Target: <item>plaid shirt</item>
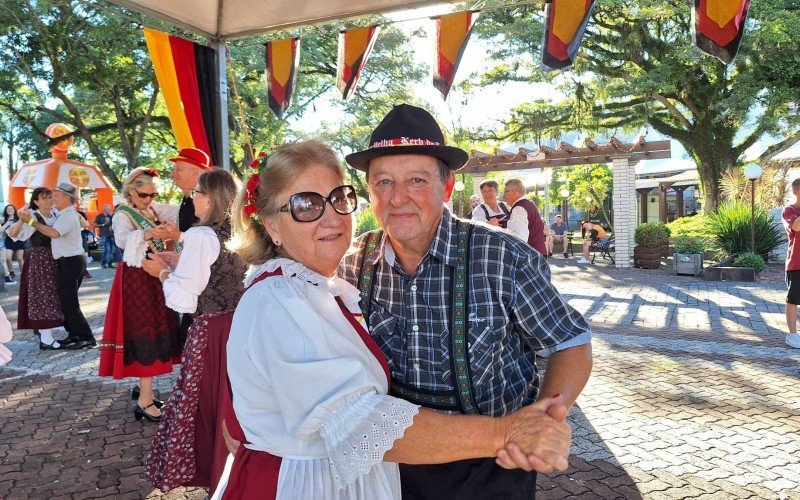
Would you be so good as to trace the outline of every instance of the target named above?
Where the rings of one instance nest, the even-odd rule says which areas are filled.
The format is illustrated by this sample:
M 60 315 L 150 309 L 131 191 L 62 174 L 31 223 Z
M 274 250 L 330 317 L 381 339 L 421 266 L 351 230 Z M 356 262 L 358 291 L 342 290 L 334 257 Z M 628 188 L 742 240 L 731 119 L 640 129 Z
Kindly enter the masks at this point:
M 495 416 L 507 414 L 534 401 L 538 394 L 539 384 L 535 362 L 536 354 L 548 355 L 555 351 L 591 342 L 591 334 L 585 319 L 565 301 L 551 283 L 549 267 L 543 256 L 515 237 L 474 223 L 469 246 L 468 348 L 474 396 L 481 414 Z M 441 223 L 431 247 L 413 275 L 408 275 L 396 260 L 394 252 L 385 235 L 375 258 L 375 278 L 369 319 L 370 333 L 387 358 L 393 377 L 403 383 L 426 391 L 453 391 L 454 385 L 450 359 L 449 304 L 451 272 L 457 261 L 457 237 L 456 220 L 446 208 Z M 357 286 L 366 237 L 362 234 L 345 257 L 339 269 L 340 276 Z

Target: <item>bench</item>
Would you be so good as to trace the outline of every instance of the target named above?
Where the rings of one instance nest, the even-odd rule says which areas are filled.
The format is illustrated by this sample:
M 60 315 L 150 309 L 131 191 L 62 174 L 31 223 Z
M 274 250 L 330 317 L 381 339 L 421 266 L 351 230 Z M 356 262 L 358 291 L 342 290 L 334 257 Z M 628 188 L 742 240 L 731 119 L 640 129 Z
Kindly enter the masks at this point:
M 615 259 L 611 254 L 615 249 L 615 241 L 613 235 L 609 235 L 608 240 L 603 244 L 598 237 L 592 237 L 592 242 L 589 249 L 592 254 L 591 261 L 593 265 L 598 252 L 603 259 L 610 259 L 612 264 L 615 264 Z

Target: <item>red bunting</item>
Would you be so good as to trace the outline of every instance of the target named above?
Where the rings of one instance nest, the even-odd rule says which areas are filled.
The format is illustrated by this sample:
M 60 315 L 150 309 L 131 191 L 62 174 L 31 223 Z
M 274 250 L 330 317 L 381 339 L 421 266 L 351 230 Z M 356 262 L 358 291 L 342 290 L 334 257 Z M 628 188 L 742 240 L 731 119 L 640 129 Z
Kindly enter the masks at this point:
M 726 64 L 730 64 L 734 59 L 740 46 L 750 2 L 749 0 L 694 0 L 694 6 L 692 11 L 693 21 L 693 41 L 702 51 L 719 59 Z
M 447 15 L 436 18 L 436 59 L 433 78 L 433 85 L 441 92 L 444 99 L 446 99 L 454 80 L 459 63 L 467 44 L 474 23 L 478 16 L 477 12 L 466 11 Z
M 379 26 L 369 26 L 371 27 L 355 28 L 340 32 L 339 42 L 337 78 L 337 87 L 342 93 L 344 99 L 348 99 L 356 89 L 358 79 L 371 53 L 380 30 Z
M 594 0 L 553 0 L 547 5 L 542 57 L 543 66 L 553 69 L 560 69 L 571 65 L 575 59 L 592 12 Z
M 280 119 L 290 105 L 294 87 L 296 82 L 300 40 L 298 37 L 290 39 L 272 41 L 265 44 L 266 57 L 269 106 Z

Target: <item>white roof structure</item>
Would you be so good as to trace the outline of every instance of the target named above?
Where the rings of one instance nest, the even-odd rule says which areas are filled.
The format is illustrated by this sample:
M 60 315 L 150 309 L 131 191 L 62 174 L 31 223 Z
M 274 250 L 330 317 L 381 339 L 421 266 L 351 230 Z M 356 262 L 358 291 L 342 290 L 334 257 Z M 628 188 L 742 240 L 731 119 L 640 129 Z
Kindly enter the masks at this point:
M 409 1 L 387 0 L 179 0 L 107 0 L 110 2 L 167 22 L 214 40 L 238 38 L 314 24 L 411 9 L 425 6 L 461 3 L 436 0 L 413 0 Z

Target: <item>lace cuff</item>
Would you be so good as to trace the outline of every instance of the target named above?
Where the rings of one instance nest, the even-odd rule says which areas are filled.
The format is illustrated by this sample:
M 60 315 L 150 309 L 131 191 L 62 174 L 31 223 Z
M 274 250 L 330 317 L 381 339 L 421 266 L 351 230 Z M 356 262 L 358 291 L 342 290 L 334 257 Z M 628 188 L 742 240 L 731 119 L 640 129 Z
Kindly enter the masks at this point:
M 373 466 L 382 461 L 386 451 L 391 449 L 395 440 L 402 437 L 406 429 L 412 425 L 414 416 L 420 411 L 418 406 L 397 398 L 372 393 L 361 395 L 354 401 L 331 416 L 321 428 L 320 433 L 325 443 L 336 487 L 340 490 L 370 471 Z
M 140 230 L 133 230 L 128 236 L 123 254 L 123 259 L 125 263 L 133 267 L 142 268 L 141 263 L 144 259 L 148 247 L 147 243 L 144 239 L 144 233 Z
M 181 289 L 179 284 L 168 278 L 163 282 L 163 288 L 165 299 L 165 303 L 167 307 L 179 313 L 190 314 L 194 314 L 197 310 L 198 296 L 193 295 Z

